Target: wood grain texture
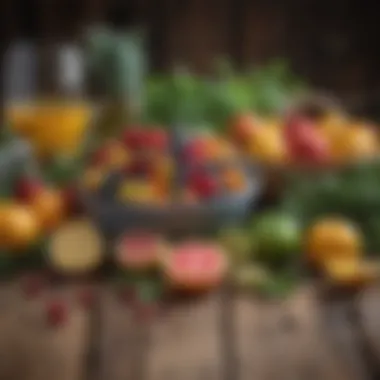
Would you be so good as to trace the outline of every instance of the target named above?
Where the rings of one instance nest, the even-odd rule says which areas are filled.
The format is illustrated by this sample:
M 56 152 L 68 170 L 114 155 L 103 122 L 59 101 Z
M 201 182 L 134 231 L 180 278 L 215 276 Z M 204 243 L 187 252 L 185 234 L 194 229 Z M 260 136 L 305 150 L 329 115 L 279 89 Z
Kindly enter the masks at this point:
M 137 326 L 134 316 L 130 307 L 120 299 L 120 294 L 111 286 L 105 286 L 102 290 L 100 297 L 101 309 L 101 320 L 102 322 L 100 334 L 100 353 L 101 361 L 99 379 L 115 380 L 136 379 L 140 377 L 135 376 L 141 368 L 139 358 L 142 332 Z
M 380 378 L 380 288 L 378 285 L 364 291 L 357 297 L 355 305 L 357 314 L 356 326 L 357 332 L 360 336 L 360 341 L 359 341 L 361 353 L 370 371 L 371 378 Z
M 163 318 L 155 321 L 151 328 L 151 335 L 149 347 L 147 353 L 147 365 L 148 371 L 146 380 L 217 380 L 221 379 L 220 344 L 219 318 L 221 305 L 219 296 L 210 296 L 209 298 L 169 309 Z
M 12 284 L 3 289 L 0 296 L 4 304 L 1 308 L 0 315 L 0 378 L 26 380 L 49 380 L 53 378 L 59 380 L 82 380 L 84 368 L 84 356 L 86 349 L 87 334 L 86 324 L 88 315 L 86 311 L 81 308 L 75 297 L 76 289 L 68 288 L 61 291 L 51 290 L 36 298 L 30 300 L 25 298 L 17 285 Z M 46 302 L 50 299 L 59 299 L 67 305 L 69 312 L 67 323 L 59 327 L 48 326 L 46 322 Z
M 236 305 L 238 316 L 236 323 L 238 346 L 238 355 L 241 359 L 241 380 L 256 379 L 290 380 L 301 379 L 331 380 L 336 379 L 358 379 L 350 375 L 350 371 L 345 371 L 345 364 L 335 355 L 333 346 L 329 344 L 326 334 L 321 325 L 319 305 L 311 289 L 306 288 L 301 290 L 288 300 L 283 302 L 261 302 L 246 298 L 239 297 Z
M 102 284 L 97 291 L 99 302 L 97 309 L 85 309 L 77 297 L 86 286 L 74 284 L 48 288 L 37 297 L 26 299 L 18 283 L 0 284 L 0 380 L 99 380 L 103 379 L 112 380 L 252 380 L 367 380 L 378 379 L 379 372 L 374 372 L 373 367 L 380 368 L 380 335 L 379 331 L 380 303 L 380 289 L 375 287 L 360 294 L 355 303 L 351 299 L 339 298 L 327 301 L 320 298 L 315 287 L 303 286 L 285 301 L 260 300 L 251 296 L 222 293 L 191 301 L 171 304 L 152 320 L 146 320 L 137 314 L 131 304 L 127 304 L 113 286 Z M 59 300 L 67 305 L 69 310 L 69 319 L 63 326 L 55 328 L 47 326 L 45 310 L 48 300 Z M 358 320 L 352 318 L 350 305 L 354 305 L 358 313 Z M 364 358 L 373 355 L 371 363 Z M 94 345 L 95 351 L 88 350 L 90 345 Z M 89 351 L 96 353 L 89 358 Z M 236 361 L 232 363 L 229 355 Z

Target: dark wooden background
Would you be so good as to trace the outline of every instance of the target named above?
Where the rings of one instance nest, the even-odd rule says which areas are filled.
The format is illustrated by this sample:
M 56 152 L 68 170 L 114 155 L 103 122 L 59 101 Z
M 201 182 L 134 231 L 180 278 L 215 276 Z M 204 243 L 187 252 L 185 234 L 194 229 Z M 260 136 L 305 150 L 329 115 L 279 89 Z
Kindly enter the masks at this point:
M 380 84 L 378 69 L 380 65 L 380 51 L 378 47 L 379 25 L 376 0 L 180 0 L 2 0 L 2 27 L 9 37 L 28 37 L 42 42 L 71 40 L 78 37 L 86 25 L 100 21 L 106 21 L 115 26 L 126 26 L 143 25 L 147 31 L 151 64 L 153 69 L 165 70 L 177 63 L 185 62 L 195 71 L 205 73 L 210 72 L 215 57 L 230 56 L 239 68 L 262 64 L 273 58 L 286 57 L 297 74 L 305 76 L 315 87 L 331 90 L 342 96 L 352 96 L 369 101 L 377 101 Z

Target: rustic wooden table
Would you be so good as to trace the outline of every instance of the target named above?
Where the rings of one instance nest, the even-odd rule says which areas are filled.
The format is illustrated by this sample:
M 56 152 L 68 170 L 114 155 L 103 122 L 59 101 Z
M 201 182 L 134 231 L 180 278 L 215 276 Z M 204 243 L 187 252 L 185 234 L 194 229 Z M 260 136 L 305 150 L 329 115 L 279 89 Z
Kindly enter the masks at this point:
M 365 380 L 380 379 L 380 288 L 373 287 L 351 298 L 339 297 L 329 300 L 321 297 L 315 286 L 304 285 L 287 300 L 280 302 L 259 300 L 246 295 L 231 295 L 224 292 L 190 303 L 169 306 L 149 324 L 136 317 L 110 284 L 96 286 L 97 301 L 92 309 L 85 308 L 78 300 L 78 295 L 84 284 L 73 284 L 47 288 L 40 294 L 32 298 L 25 296 L 19 281 L 2 284 L 0 288 L 0 380 L 127 380 L 268 380 L 338 380 Z M 44 321 L 44 310 L 47 300 L 58 296 L 65 299 L 70 309 L 68 323 L 58 328 L 47 327 Z

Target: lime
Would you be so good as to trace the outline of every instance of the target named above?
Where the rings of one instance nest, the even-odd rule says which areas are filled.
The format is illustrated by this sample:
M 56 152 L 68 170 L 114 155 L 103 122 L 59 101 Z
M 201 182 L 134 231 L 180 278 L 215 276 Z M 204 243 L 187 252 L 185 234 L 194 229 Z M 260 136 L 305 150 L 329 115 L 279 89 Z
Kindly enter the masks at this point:
M 256 221 L 252 229 L 252 236 L 253 240 L 257 246 L 258 255 L 261 260 L 269 264 L 277 265 L 287 263 L 293 256 L 299 252 L 302 237 L 301 230 L 298 220 L 293 216 L 287 214 L 277 213 L 267 213 L 261 215 Z

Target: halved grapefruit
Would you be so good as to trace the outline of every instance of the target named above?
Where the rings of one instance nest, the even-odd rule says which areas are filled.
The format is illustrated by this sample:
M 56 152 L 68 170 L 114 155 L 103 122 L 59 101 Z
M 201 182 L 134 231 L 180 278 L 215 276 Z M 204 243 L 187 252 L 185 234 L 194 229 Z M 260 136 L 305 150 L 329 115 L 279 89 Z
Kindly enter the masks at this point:
M 220 285 L 224 279 L 228 268 L 228 262 L 222 249 L 217 245 L 209 243 L 199 242 L 191 242 L 182 244 L 176 248 L 172 255 L 166 257 L 163 262 L 163 267 L 164 273 L 170 285 L 174 290 L 183 291 L 209 291 Z
M 115 258 L 116 261 L 121 267 L 134 270 L 145 270 L 153 268 L 157 265 L 160 259 L 170 249 L 161 236 L 152 233 L 139 231 L 137 232 L 133 232 L 123 235 L 116 247 Z

